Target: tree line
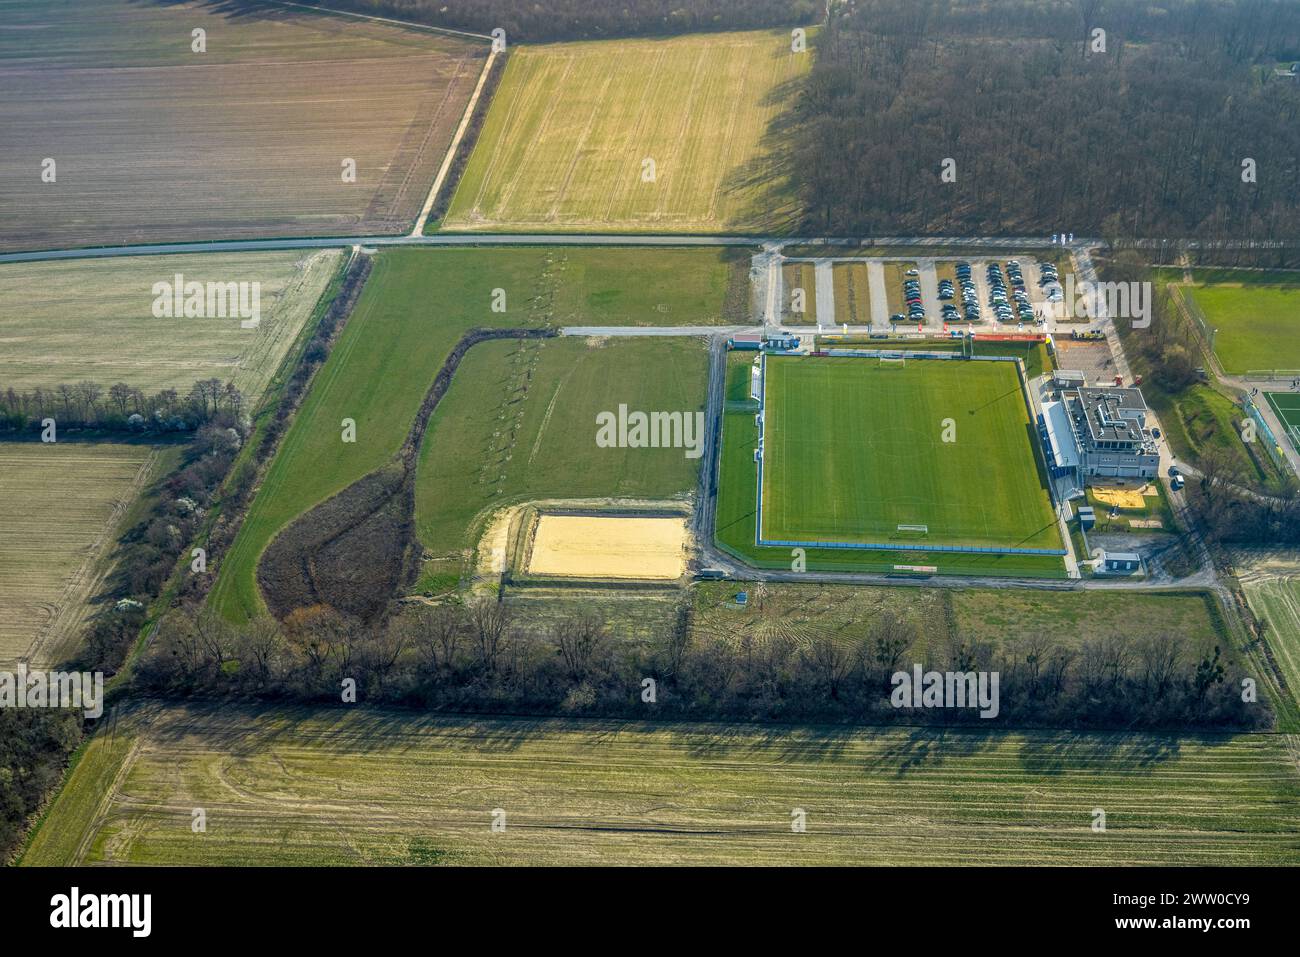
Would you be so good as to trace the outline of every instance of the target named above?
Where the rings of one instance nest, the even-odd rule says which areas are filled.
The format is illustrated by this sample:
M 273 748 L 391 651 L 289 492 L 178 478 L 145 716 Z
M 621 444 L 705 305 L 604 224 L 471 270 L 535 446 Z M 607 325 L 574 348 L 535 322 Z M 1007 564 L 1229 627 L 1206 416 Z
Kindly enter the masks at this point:
M 1116 237 L 1186 236 L 1263 240 L 1300 235 L 1300 80 L 1275 75 L 1276 64 L 1300 57 L 1300 4 L 1293 0 L 1184 0 L 973 3 L 969 0 L 861 0 L 837 5 L 815 41 L 817 59 L 791 117 L 786 118 L 774 152 L 805 212 L 806 230 L 847 235 L 1056 233 Z
M 0 391 L 0 432 L 21 432 L 41 431 L 44 420 L 53 419 L 59 427 L 118 432 L 192 432 L 220 417 L 238 422 L 244 411 L 244 397 L 232 382 L 211 378 L 195 382 L 186 393 L 168 388 L 151 393 L 122 382 L 107 386 L 89 380 L 47 388 L 37 387 L 27 390 L 17 390 L 12 387 Z
M 520 617 L 508 603 L 487 599 L 404 607 L 381 626 L 366 628 L 322 605 L 297 611 L 281 622 L 267 616 L 238 627 L 200 604 L 175 609 L 162 619 L 148 653 L 133 671 L 133 689 L 148 694 L 337 702 L 350 679 L 358 702 L 438 711 L 503 712 L 643 718 L 958 724 L 1100 728 L 1259 728 L 1273 721 L 1267 703 L 1243 701 L 1241 668 L 1224 660 L 1220 648 L 1194 650 L 1175 634 L 1124 635 L 1071 645 L 1045 634 L 1005 646 L 954 638 L 940 651 L 924 652 L 918 627 L 886 612 L 839 635 L 822 635 L 805 642 L 778 636 L 755 641 L 714 634 L 693 624 L 689 602 L 680 607 L 674 624 L 645 644 L 622 641 L 595 611 L 577 611 L 545 620 Z M 892 676 L 919 661 L 926 670 L 999 673 L 999 719 L 985 723 L 973 709 L 900 709 L 891 705 Z
M 585 40 L 627 36 L 673 35 L 688 32 L 749 29 L 811 23 L 824 11 L 824 3 L 813 0 L 621 0 L 617 3 L 603 3 L 592 0 L 535 0 L 524 4 L 515 0 L 328 0 L 323 6 L 465 31 L 486 34 L 497 28 L 505 30 L 508 41 L 533 41 Z

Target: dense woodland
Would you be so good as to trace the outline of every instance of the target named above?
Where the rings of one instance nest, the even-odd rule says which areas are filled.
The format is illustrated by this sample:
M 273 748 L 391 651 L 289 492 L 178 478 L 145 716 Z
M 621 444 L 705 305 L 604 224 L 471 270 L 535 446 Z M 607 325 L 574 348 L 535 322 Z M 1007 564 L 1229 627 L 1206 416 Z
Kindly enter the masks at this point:
M 859 0 L 839 5 L 816 40 L 817 60 L 803 96 L 773 147 L 784 151 L 792 187 L 803 200 L 807 229 L 826 234 L 1049 234 L 1063 230 L 1082 235 L 1270 239 L 1300 235 L 1300 79 L 1275 75 L 1276 65 L 1300 59 L 1299 0 L 1153 0 L 1144 4 L 1114 0 L 1005 0 L 992 4 L 963 0 Z M 1104 53 L 1085 42 L 1095 27 L 1106 30 Z M 1243 158 L 1255 160 L 1256 183 L 1243 183 Z M 956 161 L 954 183 L 940 180 L 946 158 Z
M 0 865 L 9 858 L 24 833 L 24 825 L 30 815 L 41 807 L 47 796 L 61 780 L 68 757 L 82 739 L 82 723 L 80 711 L 2 708 L 0 712 Z
M 823 0 L 620 0 L 614 3 L 597 0 L 386 0 L 321 0 L 320 5 L 485 34 L 498 27 L 506 31 L 507 41 L 551 41 L 595 39 L 628 36 L 667 35 L 701 31 L 737 30 L 815 22 L 826 8 Z

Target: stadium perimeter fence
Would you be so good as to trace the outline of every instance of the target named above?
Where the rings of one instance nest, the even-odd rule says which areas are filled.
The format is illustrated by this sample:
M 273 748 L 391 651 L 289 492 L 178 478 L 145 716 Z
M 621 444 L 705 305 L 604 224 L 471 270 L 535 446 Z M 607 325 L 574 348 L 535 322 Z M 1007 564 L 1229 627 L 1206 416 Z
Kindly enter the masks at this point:
M 764 449 L 762 436 L 766 429 L 766 354 L 762 354 L 760 407 L 763 424 L 756 458 L 757 466 L 757 479 L 755 529 L 755 542 L 757 546 L 800 548 L 819 548 L 839 550 L 871 550 L 1006 555 L 1031 555 L 1061 557 L 1068 553 L 1064 548 L 1057 549 L 1005 546 L 944 545 L 920 541 L 907 543 L 835 542 L 764 539 L 762 534 Z M 860 355 L 869 357 L 908 358 L 977 359 L 987 361 L 1009 361 L 1017 363 L 1023 399 L 1028 402 L 1024 373 L 1018 357 L 991 356 L 965 357 L 951 353 L 919 354 L 915 352 L 896 355 L 887 350 L 835 350 L 834 355 Z

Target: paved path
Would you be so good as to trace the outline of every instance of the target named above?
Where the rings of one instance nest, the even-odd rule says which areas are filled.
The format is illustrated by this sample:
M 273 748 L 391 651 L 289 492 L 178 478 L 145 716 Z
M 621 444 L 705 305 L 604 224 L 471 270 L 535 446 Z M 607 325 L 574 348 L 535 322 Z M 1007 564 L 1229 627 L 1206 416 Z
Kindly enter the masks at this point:
M 1132 374 L 1123 350 L 1113 318 L 1109 317 L 1104 297 L 1096 297 L 1099 316 L 1090 327 L 1101 329 L 1104 333 L 1114 361 L 1115 373 L 1122 377 L 1124 385 L 1132 386 Z M 1089 252 L 1086 248 L 1075 250 L 1076 276 L 1078 281 L 1095 285 L 1099 280 Z M 1162 456 L 1162 469 L 1166 466 Z
M 871 317 L 870 326 L 880 331 L 886 330 L 890 327 L 888 301 L 888 296 L 883 267 L 881 262 L 867 262 L 867 268 Z
M 997 249 L 1018 250 L 1060 247 L 1045 237 L 862 237 L 858 238 L 796 237 L 768 237 L 752 235 L 659 234 L 501 233 L 481 232 L 441 233 L 425 236 L 402 235 L 315 237 L 186 242 L 21 251 L 0 254 L 0 263 L 163 254 L 323 248 L 343 246 L 439 245 L 672 246 L 726 246 L 749 247 L 762 245 L 789 246 L 861 247 L 864 243 L 907 246 L 980 246 Z M 1235 241 L 1138 240 L 1124 244 L 1141 248 L 1158 247 L 1163 243 L 1182 242 L 1190 248 L 1287 248 L 1300 245 L 1300 241 L 1249 242 Z M 1087 247 L 1102 245 L 1099 239 L 1078 240 L 1070 249 L 1086 254 Z M 859 253 L 863 257 L 870 256 L 869 250 Z
M 938 294 L 938 280 L 934 259 L 924 259 L 918 261 L 917 267 L 919 275 L 922 299 L 922 304 L 926 313 L 926 320 L 925 327 L 927 331 L 940 332 L 942 328 L 941 306 Z
M 713 336 L 718 335 L 726 337 L 740 333 L 758 333 L 762 327 L 734 326 L 581 326 L 563 327 L 560 331 L 561 336 L 594 337 Z
M 434 203 L 448 173 L 472 117 L 497 55 L 496 45 L 493 44 L 487 57 L 475 87 L 421 210 L 410 235 L 419 237 L 424 231 Z
M 836 321 L 833 264 L 828 260 L 818 260 L 815 264 L 816 312 L 816 320 L 819 327 L 828 326 L 834 326 Z

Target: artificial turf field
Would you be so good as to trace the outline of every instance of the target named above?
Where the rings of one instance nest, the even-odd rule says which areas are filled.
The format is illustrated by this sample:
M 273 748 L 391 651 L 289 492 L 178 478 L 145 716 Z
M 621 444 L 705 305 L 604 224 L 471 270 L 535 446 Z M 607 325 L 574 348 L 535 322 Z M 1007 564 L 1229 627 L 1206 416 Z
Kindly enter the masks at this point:
M 863 357 L 768 357 L 766 362 L 761 540 L 765 543 L 871 545 L 905 543 L 921 548 L 938 545 L 1007 548 L 1061 548 L 1052 506 L 1032 449 L 1029 419 L 1015 366 L 1008 362 L 910 359 L 903 365 Z M 928 533 L 922 536 L 897 530 L 900 524 L 928 525 Z M 952 441 L 944 441 L 945 420 L 952 420 Z
M 1266 392 L 1265 396 L 1268 403 L 1286 428 L 1288 433 L 1287 437 L 1295 448 L 1300 452 L 1300 394 L 1289 392 Z

